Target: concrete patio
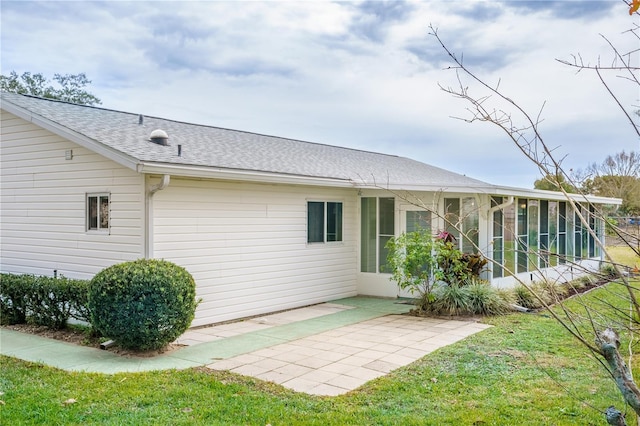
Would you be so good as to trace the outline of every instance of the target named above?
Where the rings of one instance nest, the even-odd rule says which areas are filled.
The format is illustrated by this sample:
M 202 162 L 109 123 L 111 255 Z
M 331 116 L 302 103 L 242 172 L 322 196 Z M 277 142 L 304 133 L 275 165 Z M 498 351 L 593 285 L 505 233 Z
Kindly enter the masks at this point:
M 295 391 L 318 395 L 339 395 L 354 389 L 371 380 L 410 363 L 437 349 L 463 339 L 490 326 L 476 322 L 415 317 L 405 315 L 412 307 L 397 300 L 360 297 L 354 297 L 230 323 L 189 330 L 176 341 L 185 347 L 167 354 L 150 358 L 128 357 L 93 348 L 79 346 L 3 329 L 0 332 L 0 354 L 42 363 L 70 371 L 84 371 L 106 373 L 145 371 L 163 369 L 181 369 L 204 365 L 215 370 L 226 370 L 279 384 Z

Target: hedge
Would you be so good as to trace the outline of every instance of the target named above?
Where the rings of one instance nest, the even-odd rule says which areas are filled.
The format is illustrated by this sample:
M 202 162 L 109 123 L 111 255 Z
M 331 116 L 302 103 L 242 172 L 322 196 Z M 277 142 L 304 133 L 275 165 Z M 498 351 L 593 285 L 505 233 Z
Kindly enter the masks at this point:
M 88 287 L 89 281 L 63 277 L 57 278 L 32 275 L 21 275 L 2 273 L 0 277 L 0 323 L 5 324 L 12 324 L 29 323 L 45 326 L 56 329 L 63 329 L 71 317 L 81 321 L 89 321 L 88 300 Z

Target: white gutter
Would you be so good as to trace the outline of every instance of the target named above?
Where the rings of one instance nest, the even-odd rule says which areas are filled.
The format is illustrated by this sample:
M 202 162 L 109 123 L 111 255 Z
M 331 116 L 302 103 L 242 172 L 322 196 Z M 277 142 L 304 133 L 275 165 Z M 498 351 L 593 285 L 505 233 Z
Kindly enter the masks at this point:
M 99 142 L 17 105 L 3 98 L 0 104 L 1 109 L 39 126 L 130 169 L 145 174 L 177 175 L 187 177 L 250 181 L 257 182 L 367 189 L 385 189 L 399 191 L 445 192 L 456 192 L 481 193 L 490 195 L 529 198 L 536 198 L 563 201 L 568 198 L 560 192 L 492 185 L 449 185 L 445 186 L 417 185 L 410 183 L 379 185 L 374 182 L 356 181 L 346 178 L 342 179 L 263 172 L 177 164 L 145 162 Z M 622 205 L 622 199 L 578 194 L 569 194 L 569 198 L 577 202 L 587 201 L 598 204 Z M 164 189 L 162 183 L 154 192 Z
M 145 258 L 150 259 L 154 257 L 153 248 L 153 230 L 154 226 L 153 215 L 153 195 L 169 186 L 170 180 L 170 174 L 164 174 L 159 184 L 150 186 L 145 195 L 146 226 L 145 229 Z
M 161 174 L 166 175 L 170 174 L 175 176 L 212 179 L 234 180 L 255 182 L 305 185 L 338 187 L 353 188 L 355 184 L 351 181 L 346 179 L 327 178 L 264 172 L 247 170 L 231 169 L 227 169 L 216 167 L 175 164 L 140 162 L 137 167 L 137 172 L 145 174 Z
M 557 191 L 552 191 L 533 189 L 527 189 L 511 187 L 495 186 L 492 192 L 495 195 L 505 195 L 510 196 L 512 195 L 523 198 L 535 198 L 562 201 L 566 201 L 567 197 L 564 193 Z M 577 202 L 582 202 L 587 201 L 598 204 L 606 204 L 621 205 L 623 201 L 619 198 L 603 197 L 604 196 L 587 195 L 576 193 L 567 193 L 568 197 Z

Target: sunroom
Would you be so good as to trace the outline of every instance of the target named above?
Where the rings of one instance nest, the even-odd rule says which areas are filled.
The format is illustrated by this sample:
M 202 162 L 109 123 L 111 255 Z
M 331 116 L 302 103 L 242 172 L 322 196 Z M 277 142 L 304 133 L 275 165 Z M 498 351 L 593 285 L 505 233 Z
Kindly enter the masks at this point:
M 448 193 L 440 192 L 416 194 L 367 193 L 360 196 L 360 241 L 358 287 L 358 293 L 382 296 L 411 296 L 400 291 L 391 280 L 386 265 L 387 250 L 384 245 L 395 236 L 420 229 L 429 229 L 434 236 L 444 230 L 454 235 L 460 250 L 466 253 L 480 253 L 489 260 L 482 277 L 496 286 L 507 287 L 515 284 L 518 280 L 529 282 L 545 279 L 568 281 L 588 270 L 598 269 L 602 258 L 601 244 L 604 244 L 604 220 L 600 212 L 602 206 L 619 206 L 619 200 L 599 197 L 573 196 L 572 202 L 564 198 L 563 194 L 546 191 L 524 190 L 518 196 L 509 191 L 502 195 L 489 195 L 485 193 Z

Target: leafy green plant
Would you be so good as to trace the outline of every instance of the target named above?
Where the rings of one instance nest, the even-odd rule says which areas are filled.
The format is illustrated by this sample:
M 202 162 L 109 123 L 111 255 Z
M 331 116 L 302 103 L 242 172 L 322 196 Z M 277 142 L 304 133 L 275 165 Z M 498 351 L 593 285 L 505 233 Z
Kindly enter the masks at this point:
M 89 280 L 82 280 L 65 278 L 65 289 L 68 294 L 69 314 L 71 318 L 81 321 L 89 323 L 91 315 L 88 306 L 88 296 Z
M 550 299 L 551 303 L 554 303 L 564 299 L 569 293 L 570 288 L 567 284 L 556 281 L 543 280 L 535 283 L 534 288 L 542 290 L 542 293 L 546 293 Z
M 435 314 L 444 315 L 482 315 L 489 316 L 506 314 L 512 310 L 510 306 L 513 298 L 512 292 L 502 291 L 493 287 L 486 281 L 476 278 L 472 278 L 468 282 L 452 284 L 441 283 L 434 290 L 434 301 L 430 307 L 430 312 Z
M 70 317 L 87 322 L 89 317 L 87 306 L 88 281 L 71 279 L 64 277 L 57 278 L 44 276 L 26 275 L 2 274 L 2 284 L 0 288 L 0 313 L 3 323 L 8 324 L 23 323 L 27 322 L 55 329 L 65 328 Z
M 387 264 L 391 271 L 391 279 L 397 282 L 399 287 L 419 296 L 417 305 L 420 310 L 428 310 L 429 304 L 433 302 L 433 275 L 437 267 L 436 259 L 433 254 L 434 248 L 434 241 L 432 237 L 427 231 L 422 230 L 403 234 L 398 237 L 390 239 L 385 246 L 388 251 Z
M 198 303 L 195 298 L 195 280 L 184 268 L 165 260 L 140 259 L 135 261 L 122 263 L 102 270 L 91 281 L 89 287 L 89 309 L 91 313 L 91 324 L 101 334 L 112 339 L 125 348 L 139 350 L 160 349 L 180 336 L 190 325 L 194 317 L 196 307 Z
M 549 286 L 539 282 L 528 284 L 528 288 L 521 284 L 516 285 L 513 289 L 515 297 L 515 303 L 520 306 L 530 309 L 538 309 L 544 306 L 542 302 L 550 306 L 555 300 L 553 296 L 549 292 Z
M 528 309 L 536 309 L 542 306 L 532 293 L 524 285 L 518 284 L 512 288 L 515 300 L 515 304 Z
M 441 232 L 436 239 L 436 262 L 438 266 L 437 279 L 453 285 L 463 285 L 472 279 L 479 277 L 484 267 L 488 261 L 480 254 L 463 253 L 457 246 L 454 240 L 449 233 Z
M 453 285 L 444 283 L 436 287 L 434 291 L 435 299 L 431 306 L 431 311 L 436 314 L 448 315 L 452 316 L 465 315 L 471 313 L 471 302 L 467 288 L 463 286 Z
M 88 287 L 88 281 L 68 279 L 64 277 L 58 278 L 41 276 L 36 277 L 28 297 L 28 322 L 49 327 L 55 329 L 65 328 L 68 320 L 72 317 L 82 320 L 88 320 L 88 312 L 86 307 Z
M 431 306 L 439 296 L 434 293 L 434 288 L 439 284 L 446 284 L 452 287 L 462 286 L 478 278 L 487 261 L 481 254 L 466 254 L 459 250 L 452 235 L 446 232 L 442 232 L 434 239 L 425 229 L 413 232 L 405 233 L 395 238 L 390 239 L 386 246 L 388 251 L 387 264 L 392 273 L 391 279 L 397 282 L 399 287 L 419 296 L 416 301 L 419 311 L 431 311 L 443 309 L 447 312 L 452 310 L 444 306 L 449 302 L 444 301 L 437 307 Z M 455 291 L 443 290 L 446 295 L 455 296 Z
M 467 294 L 470 313 L 478 315 L 503 315 L 511 311 L 509 304 L 509 300 L 505 298 L 504 294 L 487 282 L 479 279 L 474 279 L 470 283 L 463 287 Z
M 570 288 L 573 288 L 577 290 L 584 289 L 584 288 L 592 285 L 596 282 L 596 278 L 591 275 L 584 275 L 567 283 Z
M 3 324 L 18 324 L 26 322 L 27 308 L 27 300 L 26 296 L 30 292 L 34 279 L 34 275 L 18 275 L 4 273 L 0 275 L 0 322 Z
M 488 261 L 485 257 L 478 253 L 474 254 L 468 253 L 464 253 L 462 259 L 466 264 L 467 269 L 470 273 L 472 277 L 479 277 L 482 271 L 488 262 Z
M 604 264 L 600 269 L 600 274 L 602 274 L 604 279 L 611 280 L 613 280 L 619 278 L 619 274 L 614 265 L 610 264 Z
M 436 262 L 438 266 L 437 278 L 440 280 L 452 285 L 456 285 L 470 278 L 465 262 L 463 260 L 463 254 L 452 242 L 448 242 L 444 240 L 438 240 L 436 255 Z

